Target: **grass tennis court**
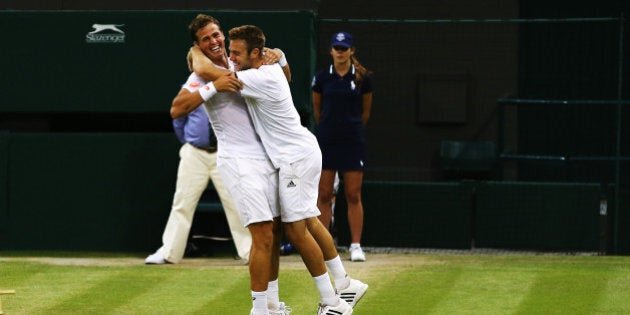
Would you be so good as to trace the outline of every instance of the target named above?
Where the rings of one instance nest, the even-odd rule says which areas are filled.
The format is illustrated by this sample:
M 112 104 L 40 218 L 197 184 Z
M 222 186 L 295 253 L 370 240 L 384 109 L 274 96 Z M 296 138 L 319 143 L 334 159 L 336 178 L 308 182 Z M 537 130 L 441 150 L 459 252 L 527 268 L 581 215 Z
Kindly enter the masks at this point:
M 370 285 L 370 289 L 356 307 L 355 314 L 630 314 L 630 257 L 616 256 L 503 254 L 390 254 L 370 253 L 366 263 L 344 263 L 350 274 Z M 147 266 L 143 264 L 144 255 L 129 255 L 62 253 L 30 253 L 0 252 L 0 290 L 16 289 L 16 294 L 2 296 L 2 304 L 5 314 L 247 314 L 251 308 L 247 267 L 229 257 L 185 259 L 180 265 Z M 281 257 L 280 298 L 293 308 L 293 314 L 316 314 L 317 290 L 297 254 Z

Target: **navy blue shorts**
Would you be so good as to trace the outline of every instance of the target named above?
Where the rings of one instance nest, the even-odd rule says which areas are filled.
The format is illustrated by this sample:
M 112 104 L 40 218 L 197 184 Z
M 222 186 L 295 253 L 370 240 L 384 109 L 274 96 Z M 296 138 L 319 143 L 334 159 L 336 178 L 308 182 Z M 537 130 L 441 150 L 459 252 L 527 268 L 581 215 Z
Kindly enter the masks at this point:
M 322 152 L 322 168 L 326 169 L 342 171 L 349 170 L 358 170 L 363 171 L 366 165 L 366 152 L 365 145 L 361 144 L 350 145 L 344 144 L 336 144 L 332 145 L 324 144 L 325 145 L 319 144 Z

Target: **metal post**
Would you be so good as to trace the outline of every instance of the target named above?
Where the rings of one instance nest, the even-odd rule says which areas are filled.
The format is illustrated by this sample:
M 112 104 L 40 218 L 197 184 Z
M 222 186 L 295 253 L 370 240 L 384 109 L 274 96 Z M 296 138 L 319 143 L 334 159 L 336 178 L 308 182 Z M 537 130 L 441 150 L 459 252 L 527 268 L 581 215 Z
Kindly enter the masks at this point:
M 617 113 L 616 130 L 617 134 L 616 138 L 615 171 L 615 186 L 614 193 L 615 197 L 614 206 L 614 222 L 613 235 L 614 233 L 613 244 L 614 252 L 618 254 L 618 234 L 620 198 L 620 165 L 621 143 L 622 109 L 623 64 L 623 53 L 624 31 L 625 18 L 623 12 L 620 14 L 619 25 L 619 40 L 618 63 L 618 84 L 617 107 Z

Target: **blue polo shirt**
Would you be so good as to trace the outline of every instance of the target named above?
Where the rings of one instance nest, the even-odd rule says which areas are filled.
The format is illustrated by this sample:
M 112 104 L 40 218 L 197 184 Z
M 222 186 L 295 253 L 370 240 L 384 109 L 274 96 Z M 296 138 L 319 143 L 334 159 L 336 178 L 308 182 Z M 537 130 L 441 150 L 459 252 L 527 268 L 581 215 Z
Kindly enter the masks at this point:
M 320 121 L 316 129 L 316 134 L 320 144 L 363 144 L 366 142 L 364 128 L 361 119 L 363 109 L 362 98 L 363 94 L 373 92 L 373 82 L 371 76 L 364 77 L 362 85 L 358 87 L 355 80 L 355 69 L 353 64 L 350 69 L 343 77 L 337 74 L 332 64 L 329 68 L 317 72 L 313 79 L 312 86 L 312 91 L 322 94 L 321 112 Z
M 196 147 L 205 149 L 211 147 L 211 137 L 214 138 L 214 134 L 209 119 L 205 110 L 204 106 L 200 106 L 187 115 L 173 120 L 174 131 L 178 139 L 182 143 L 189 143 Z M 216 146 L 216 139 L 213 139 L 213 145 Z

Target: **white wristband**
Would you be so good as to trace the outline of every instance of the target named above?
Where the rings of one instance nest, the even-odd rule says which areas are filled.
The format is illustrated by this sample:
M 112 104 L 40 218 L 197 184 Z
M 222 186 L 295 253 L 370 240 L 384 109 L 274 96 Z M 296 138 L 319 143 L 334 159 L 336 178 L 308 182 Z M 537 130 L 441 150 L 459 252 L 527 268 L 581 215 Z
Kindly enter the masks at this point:
M 286 66 L 288 62 L 287 63 L 286 55 L 281 51 L 282 52 L 282 56 L 281 57 L 278 61 L 278 64 L 282 67 Z
M 211 82 L 203 86 L 198 90 L 201 97 L 204 101 L 206 101 L 218 92 L 212 82 Z

